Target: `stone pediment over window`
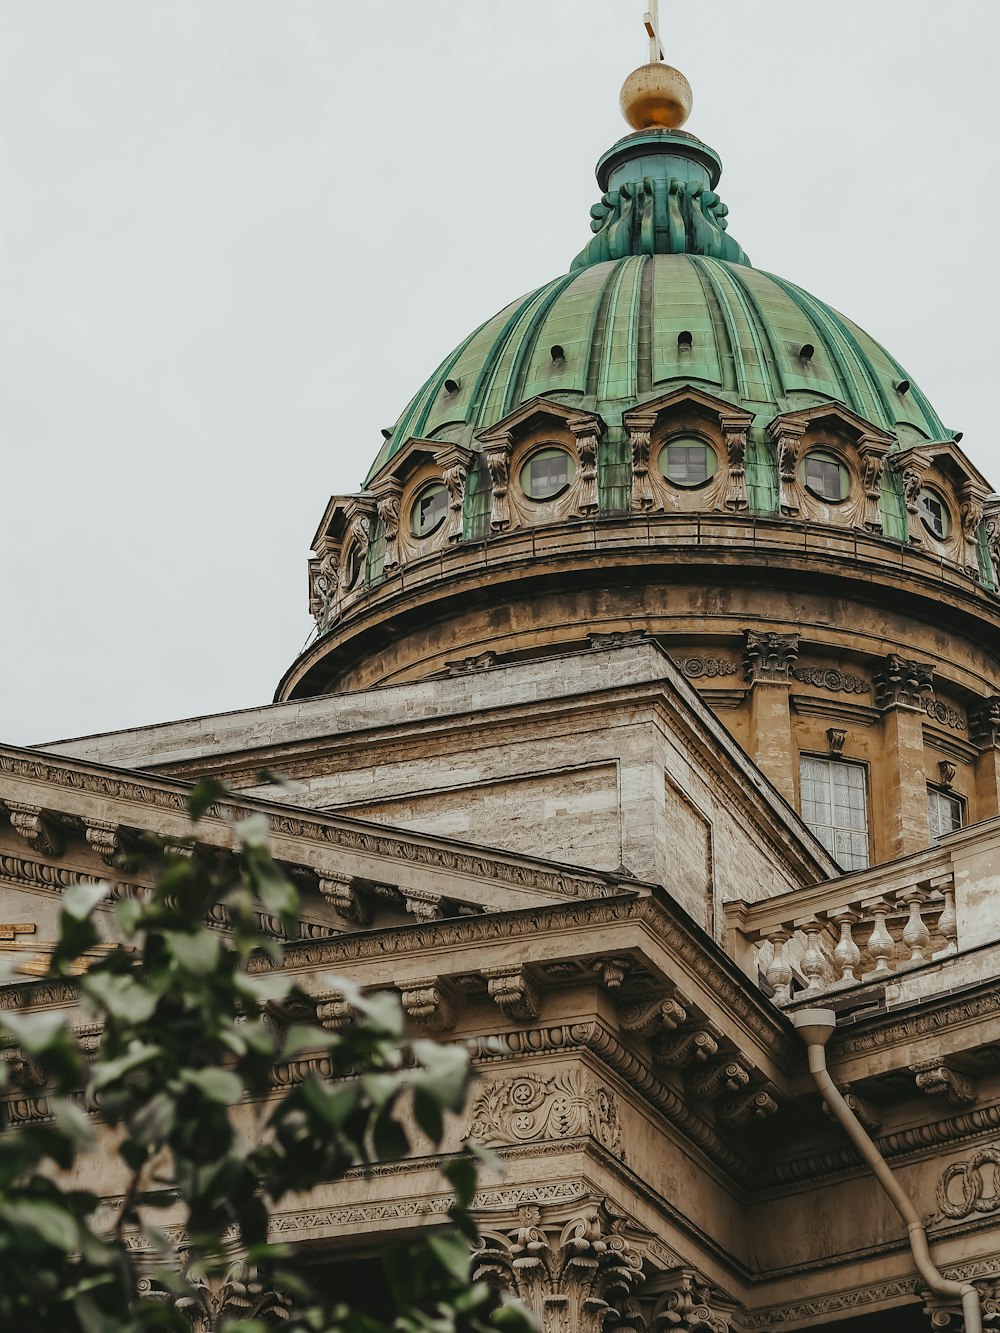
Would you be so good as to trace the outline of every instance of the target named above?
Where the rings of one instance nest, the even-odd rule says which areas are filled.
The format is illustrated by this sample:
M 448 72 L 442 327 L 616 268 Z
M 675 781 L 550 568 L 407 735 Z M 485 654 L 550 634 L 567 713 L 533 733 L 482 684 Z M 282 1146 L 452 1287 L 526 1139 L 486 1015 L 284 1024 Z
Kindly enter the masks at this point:
M 897 452 L 891 457 L 891 466 L 905 502 L 911 544 L 925 548 L 964 568 L 971 575 L 984 575 L 983 561 L 991 558 L 980 554 L 981 530 L 992 489 L 986 479 L 952 439 L 915 445 Z M 988 542 L 991 556 L 995 557 L 994 543 Z
M 598 449 L 606 428 L 600 416 L 537 396 L 478 436 L 484 472 L 483 482 L 490 490 L 490 530 L 495 533 L 522 527 L 563 521 L 572 517 L 590 517 L 598 512 Z
M 867 421 L 839 403 L 819 403 L 775 417 L 765 431 L 774 448 L 778 473 L 780 511 L 788 517 L 883 533 L 883 499 L 886 459 L 896 442 L 893 435 Z
M 686 386 L 646 402 L 623 414 L 623 423 L 628 433 L 632 468 L 632 509 L 637 512 L 656 510 L 696 510 L 747 511 L 749 504 L 746 480 L 748 433 L 755 415 L 697 388 Z
M 358 595 L 365 586 L 366 567 L 376 514 L 376 501 L 372 494 L 364 492 L 357 495 L 331 497 L 312 544 L 315 555 L 309 562 L 309 609 L 316 621 L 319 634 L 325 633 L 339 616 L 344 606 Z
M 379 548 L 374 575 L 390 574 L 396 567 L 443 549 L 462 536 L 462 516 L 468 470 L 473 451 L 463 446 L 413 437 L 369 480 L 369 487 L 376 500 Z

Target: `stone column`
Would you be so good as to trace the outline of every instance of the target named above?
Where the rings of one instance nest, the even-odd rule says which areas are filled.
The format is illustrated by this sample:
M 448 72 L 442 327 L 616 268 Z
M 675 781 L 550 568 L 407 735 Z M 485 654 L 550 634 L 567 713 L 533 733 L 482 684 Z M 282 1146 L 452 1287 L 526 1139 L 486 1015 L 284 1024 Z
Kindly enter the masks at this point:
M 784 420 L 778 418 L 767 427 L 766 433 L 775 448 L 779 481 L 779 508 L 782 515 L 793 516 L 799 512 L 800 491 L 797 470 L 801 447 L 801 440 L 806 428 L 804 423 Z
M 579 469 L 577 512 L 586 517 L 594 516 L 599 508 L 598 485 L 598 462 L 599 430 L 597 418 L 588 418 L 581 421 L 571 421 L 569 425 L 576 441 Z
M 881 503 L 881 487 L 887 451 L 887 445 L 869 436 L 864 436 L 858 443 L 865 497 L 863 525 L 867 530 L 881 534 L 883 530 Z
M 510 458 L 513 446 L 513 439 L 508 431 L 501 440 L 488 442 L 485 455 L 491 486 L 491 531 L 495 532 L 504 531 L 510 527 L 511 517 L 508 495 Z
M 463 538 L 464 516 L 464 502 L 468 470 L 469 452 L 456 446 L 450 446 L 435 454 L 435 461 L 441 469 L 442 480 L 449 496 L 449 512 L 446 525 L 446 537 L 449 542 L 459 541 Z
M 728 479 L 724 503 L 726 508 L 736 511 L 745 511 L 748 507 L 748 498 L 745 475 L 745 461 L 748 431 L 748 421 L 746 415 L 741 413 L 733 416 L 724 415 L 720 417 L 726 448 L 728 465 Z
M 795 804 L 795 775 L 796 753 L 792 738 L 789 697 L 793 671 L 798 653 L 798 635 L 746 630 L 744 668 L 746 679 L 750 685 L 751 757 L 790 804 Z
M 386 481 L 377 493 L 377 515 L 383 526 L 385 549 L 383 569 L 387 571 L 399 565 L 399 547 L 398 534 L 400 514 L 400 502 L 402 491 L 402 484 L 397 478 L 391 478 Z
M 890 654 L 874 677 L 875 704 L 883 713 L 883 764 L 886 844 L 877 851 L 879 861 L 898 857 L 926 848 L 930 842 L 926 777 L 922 725 L 927 700 L 933 689 L 933 667 Z
M 649 479 L 651 436 L 656 420 L 655 415 L 637 417 L 630 415 L 629 438 L 630 444 L 632 473 L 631 504 L 633 511 L 641 512 L 653 509 L 654 499 Z

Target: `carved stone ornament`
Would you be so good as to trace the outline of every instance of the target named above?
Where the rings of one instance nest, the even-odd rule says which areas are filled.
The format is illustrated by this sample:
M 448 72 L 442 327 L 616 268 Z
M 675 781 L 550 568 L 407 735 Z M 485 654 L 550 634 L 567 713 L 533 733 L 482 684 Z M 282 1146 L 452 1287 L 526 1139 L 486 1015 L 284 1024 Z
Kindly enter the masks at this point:
M 886 459 L 886 444 L 865 437 L 858 444 L 864 500 L 863 526 L 873 533 L 881 533 L 883 529 L 881 509 L 881 498 L 882 482 Z
M 896 708 L 903 708 L 925 711 L 927 697 L 933 689 L 933 667 L 929 664 L 912 661 L 897 654 L 888 654 L 883 666 L 874 676 L 875 704 L 879 709 L 886 711 Z
M 798 653 L 799 636 L 794 633 L 760 632 L 746 629 L 744 667 L 746 680 L 751 684 L 768 683 L 787 683 L 791 680 Z
M 398 566 L 400 560 L 399 551 L 399 529 L 401 484 L 394 479 L 392 489 L 380 495 L 377 500 L 377 514 L 383 529 L 384 541 L 384 555 L 383 568 L 387 571 Z
M 448 993 L 439 977 L 434 976 L 408 981 L 401 992 L 401 1002 L 405 1013 L 414 1023 L 428 1031 L 441 1032 L 450 1030 L 454 1024 L 454 1006 Z
M 336 608 L 342 592 L 342 573 L 340 565 L 340 547 L 332 546 L 326 549 L 316 561 L 310 562 L 310 592 L 309 609 L 321 633 L 330 625 L 335 616 Z
M 524 1074 L 490 1080 L 484 1083 L 473 1106 L 466 1137 L 490 1146 L 506 1146 L 539 1141 L 591 1137 L 619 1158 L 624 1158 L 616 1098 L 606 1087 L 592 1082 L 580 1069 L 572 1068 L 550 1076 Z
M 817 666 L 795 668 L 792 673 L 795 680 L 832 691 L 853 694 L 871 693 L 871 684 L 863 678 L 834 669 Z
M 644 512 L 653 508 L 654 500 L 649 478 L 651 436 L 655 421 L 655 416 L 634 419 L 630 429 L 629 441 L 630 445 L 632 473 L 631 504 L 633 511 Z
M 768 426 L 766 433 L 773 442 L 777 461 L 779 484 L 779 508 L 782 515 L 793 516 L 799 512 L 801 500 L 797 467 L 801 449 L 801 440 L 806 428 L 805 423 L 785 420 L 778 418 Z
M 660 998 L 626 1005 L 619 1010 L 619 1025 L 622 1031 L 635 1032 L 647 1037 L 651 1037 L 673 1032 L 688 1020 L 687 1010 L 674 998 Z
M 370 913 L 366 905 L 359 896 L 352 876 L 328 873 L 318 879 L 318 887 L 321 894 L 340 914 L 355 924 L 366 925 L 370 920 Z
M 987 1146 L 979 1149 L 968 1158 L 950 1164 L 941 1175 L 936 1190 L 937 1210 L 942 1217 L 960 1221 L 973 1214 L 1000 1214 L 1000 1147 Z
M 655 1057 L 658 1063 L 674 1068 L 685 1068 L 691 1065 L 709 1060 L 718 1053 L 718 1042 L 714 1034 L 705 1029 L 695 1029 L 665 1036 L 657 1040 L 654 1047 Z
M 646 1326 L 654 1333 L 733 1333 L 741 1326 L 735 1321 L 739 1308 L 737 1303 L 724 1297 L 696 1270 L 687 1267 L 661 1271 L 650 1284 L 656 1294 L 644 1295 L 637 1304 L 644 1309 Z
M 537 1018 L 540 1012 L 540 998 L 524 969 L 521 965 L 491 967 L 483 970 L 483 976 L 488 980 L 488 993 L 507 1018 L 517 1021 L 530 1021 Z
M 953 784 L 957 771 L 957 766 L 954 762 L 943 760 L 938 763 L 941 785 L 949 789 Z
M 445 662 L 445 669 L 448 676 L 452 677 L 470 674 L 490 668 L 497 665 L 497 652 L 488 650 L 476 656 L 467 657 L 458 661 Z
M 681 661 L 681 669 L 687 677 L 694 679 L 726 677 L 738 674 L 739 670 L 739 664 L 733 660 L 716 657 L 689 656 Z
M 413 889 L 402 889 L 405 912 L 420 921 L 431 921 L 440 919 L 442 914 L 441 906 L 442 902 L 441 895 L 434 894 L 426 891 Z
M 579 421 L 571 421 L 569 425 L 576 441 L 578 461 L 578 472 L 577 485 L 578 489 L 577 512 L 584 516 L 590 516 L 597 513 L 599 506 L 597 479 L 598 473 L 598 453 L 599 443 L 598 424 L 595 418 Z
M 931 1060 L 912 1065 L 911 1070 L 915 1076 L 916 1086 L 927 1095 L 940 1096 L 953 1105 L 964 1106 L 973 1104 L 978 1096 L 975 1082 L 969 1077 L 951 1069 L 940 1060 Z
M 511 516 L 508 495 L 510 454 L 513 446 L 513 440 L 508 436 L 504 441 L 492 444 L 487 448 L 485 456 L 491 487 L 491 512 L 490 525 L 493 532 L 503 531 L 510 527 Z
M 86 840 L 107 866 L 114 867 L 117 856 L 123 849 L 119 828 L 114 822 L 92 820 L 87 822 L 85 833 Z
M 842 756 L 847 736 L 846 730 L 832 727 L 827 729 L 826 734 L 829 746 L 830 754 L 834 756 Z
M 38 854 L 57 857 L 63 853 L 65 840 L 57 824 L 45 816 L 40 806 L 21 804 L 8 801 L 5 804 L 9 814 L 12 827 L 21 839 Z
M 592 632 L 587 635 L 589 644 L 592 649 L 610 649 L 629 646 L 649 641 L 650 637 L 646 630 L 637 629 L 632 630 L 605 632 Z
M 748 507 L 748 500 L 745 476 L 745 462 L 747 442 L 747 428 L 743 416 L 737 419 L 721 418 L 728 463 L 728 477 L 724 504 L 727 509 L 744 512 Z
M 452 446 L 435 454 L 435 461 L 441 469 L 441 477 L 449 498 L 448 516 L 445 531 L 446 540 L 452 542 L 461 540 L 463 533 L 463 516 L 468 469 L 469 453 Z
M 971 742 L 981 750 L 985 750 L 1000 747 L 1000 696 L 995 695 L 983 701 L 969 712 L 969 729 Z
M 291 1301 L 259 1280 L 256 1270 L 243 1261 L 238 1261 L 231 1266 L 222 1280 L 200 1280 L 193 1283 L 196 1294 L 193 1298 L 182 1297 L 177 1303 L 191 1321 L 192 1333 L 211 1333 L 231 1321 L 259 1321 L 261 1325 L 279 1327 L 288 1317 Z M 144 1279 L 151 1286 L 144 1294 L 155 1295 L 154 1279 Z
M 546 1333 L 600 1333 L 618 1322 L 618 1311 L 642 1279 L 642 1260 L 602 1207 L 592 1204 L 559 1227 L 545 1225 L 538 1207 L 519 1208 L 520 1225 L 509 1233 L 483 1231 L 482 1243 L 473 1256 L 472 1278 L 484 1279 L 520 1298 L 534 1312 Z
M 959 494 L 959 517 L 964 546 L 963 559 L 966 572 L 978 578 L 980 572 L 979 553 L 979 533 L 984 520 L 985 511 L 984 502 L 985 498 L 975 487 L 968 485 L 963 486 Z

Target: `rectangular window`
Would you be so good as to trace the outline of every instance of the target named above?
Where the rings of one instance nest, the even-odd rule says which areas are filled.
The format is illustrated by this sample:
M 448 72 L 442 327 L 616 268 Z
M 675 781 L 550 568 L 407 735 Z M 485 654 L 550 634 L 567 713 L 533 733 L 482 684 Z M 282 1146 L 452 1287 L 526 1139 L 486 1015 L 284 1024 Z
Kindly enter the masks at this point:
M 863 869 L 869 865 L 868 823 L 865 770 L 863 765 L 844 761 L 803 756 L 800 762 L 801 814 L 806 824 L 845 870 Z
M 963 800 L 951 793 L 928 786 L 928 815 L 931 838 L 935 840 L 957 830 L 963 826 Z

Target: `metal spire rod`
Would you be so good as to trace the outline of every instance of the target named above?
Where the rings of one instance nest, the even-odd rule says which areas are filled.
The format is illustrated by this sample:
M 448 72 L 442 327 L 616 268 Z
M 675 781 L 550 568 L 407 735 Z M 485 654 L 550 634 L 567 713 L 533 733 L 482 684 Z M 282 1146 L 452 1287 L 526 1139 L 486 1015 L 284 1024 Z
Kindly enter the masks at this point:
M 655 63 L 666 58 L 662 44 L 659 17 L 659 0 L 648 0 L 649 8 L 644 16 L 644 24 L 649 37 L 650 47 L 649 63 Z

